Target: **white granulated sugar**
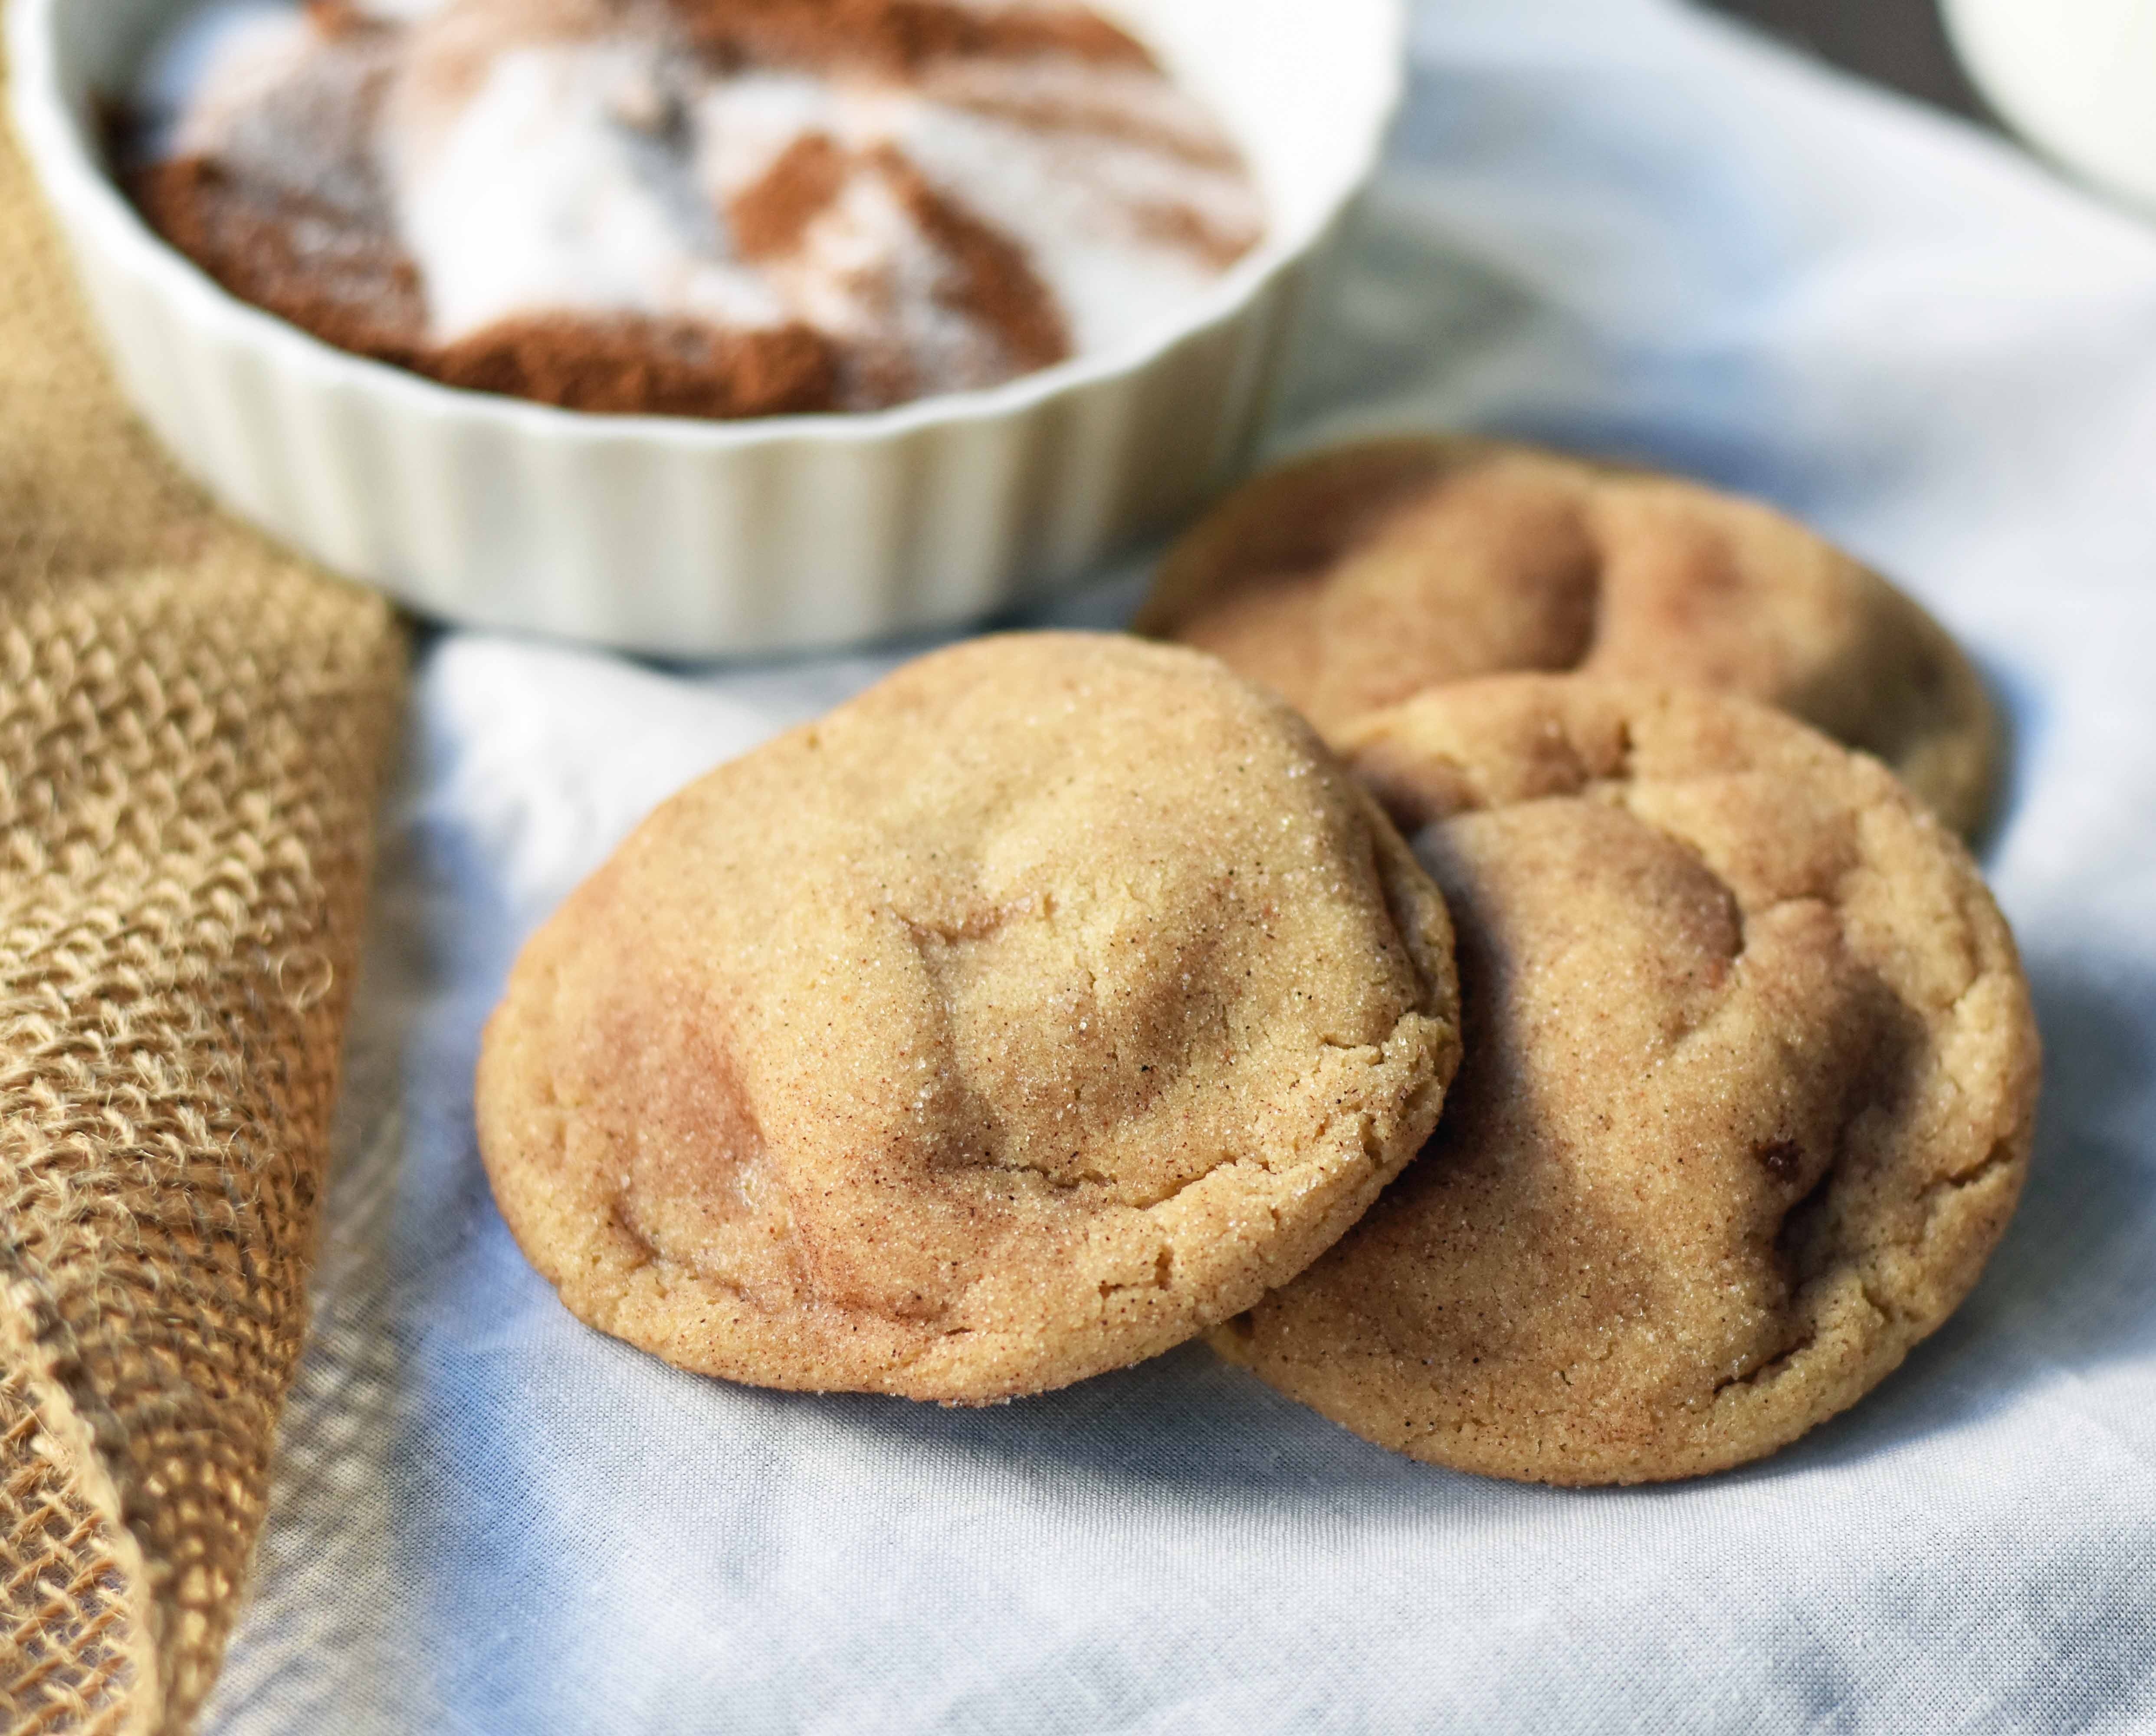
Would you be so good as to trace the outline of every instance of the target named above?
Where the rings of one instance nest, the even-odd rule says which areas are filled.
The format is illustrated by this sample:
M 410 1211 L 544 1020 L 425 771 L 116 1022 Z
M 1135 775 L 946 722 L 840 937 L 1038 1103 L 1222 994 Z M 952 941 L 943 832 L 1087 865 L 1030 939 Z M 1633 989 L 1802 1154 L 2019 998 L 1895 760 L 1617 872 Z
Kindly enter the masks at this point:
M 1216 235 L 1254 243 L 1263 224 L 1260 200 L 1217 129 L 1196 102 L 1158 78 L 1136 70 L 1053 60 L 963 63 L 939 73 L 922 95 L 908 97 L 892 139 L 935 182 L 1026 248 L 1036 271 L 1058 294 L 1077 351 L 1101 350 L 1132 342 L 1174 315 L 1215 279 L 1218 271 L 1204 256 L 1144 225 L 1146 213 L 1187 209 Z
M 136 110 L 146 127 L 144 146 L 153 159 L 219 152 L 227 146 L 236 116 L 259 105 L 267 95 L 297 72 L 317 39 L 305 15 L 275 0 L 219 0 L 182 14 L 153 44 L 134 93 Z
M 757 70 L 707 84 L 694 102 L 698 177 L 714 206 L 719 207 L 754 186 L 800 138 L 821 131 L 842 136 L 839 94 L 829 82 L 801 73 Z
M 798 254 L 772 267 L 797 316 L 829 332 L 879 348 L 901 359 L 911 374 L 953 390 L 985 383 L 998 377 L 999 347 L 978 325 L 947 307 L 936 293 L 947 270 L 944 261 L 886 180 L 871 172 L 850 176 L 839 198 L 808 225 Z
M 797 253 L 766 266 L 794 316 L 820 329 L 896 356 L 912 376 L 953 389 L 990 383 L 1005 371 L 999 344 L 974 321 L 948 306 L 939 293 L 946 285 L 949 266 L 894 187 L 879 171 L 856 164 L 836 199 L 806 226 Z M 742 93 L 742 100 L 708 109 L 718 136 L 711 154 L 730 161 L 719 184 L 728 197 L 749 187 L 801 137 L 824 134 L 848 152 L 866 152 L 901 140 L 918 100 L 909 94 L 857 82 L 754 77 L 726 81 L 721 90 Z
M 991 116 L 918 102 L 911 105 L 897 142 L 928 178 L 1025 247 L 1035 272 L 1054 289 L 1069 323 L 1075 350 L 1097 351 L 1131 342 L 1188 306 L 1218 275 L 1202 256 L 1142 230 L 1133 212 L 1138 204 L 1186 205 L 1224 226 L 1248 227 L 1249 202 L 1237 203 L 1219 191 L 1226 176 L 1106 135 L 1044 133 Z
M 381 201 L 373 150 L 371 91 L 388 69 L 388 44 L 375 33 L 332 41 L 303 12 L 250 0 L 224 0 L 186 14 L 149 55 L 136 93 L 136 129 L 128 145 L 130 164 L 190 157 L 214 157 L 254 194 L 291 202 L 295 246 L 302 254 L 347 247 L 355 234 L 377 239 L 391 220 Z
M 403 239 L 423 273 L 433 340 L 447 344 L 505 319 L 542 309 L 698 316 L 734 326 L 769 326 L 783 317 L 779 304 L 758 275 L 726 259 L 719 218 L 698 193 L 687 153 L 616 118 L 621 99 L 662 77 L 657 44 L 615 39 L 566 47 L 514 49 L 496 57 L 478 88 L 429 150 L 398 164 L 396 199 Z
M 1129 67 L 1104 66 L 1064 57 L 1019 61 L 989 59 L 958 61 L 932 70 L 921 88 L 925 98 L 947 106 L 985 108 L 1029 114 L 1082 132 L 1088 127 L 1153 141 L 1194 162 L 1233 171 L 1234 159 L 1217 125 L 1198 101 L 1163 78 Z
M 858 175 L 850 177 L 839 198 L 806 228 L 798 257 L 777 268 L 793 290 L 793 303 L 803 317 L 827 330 L 855 337 L 889 323 L 908 275 L 921 275 L 921 261 L 910 256 L 918 239 L 910 217 L 881 180 Z

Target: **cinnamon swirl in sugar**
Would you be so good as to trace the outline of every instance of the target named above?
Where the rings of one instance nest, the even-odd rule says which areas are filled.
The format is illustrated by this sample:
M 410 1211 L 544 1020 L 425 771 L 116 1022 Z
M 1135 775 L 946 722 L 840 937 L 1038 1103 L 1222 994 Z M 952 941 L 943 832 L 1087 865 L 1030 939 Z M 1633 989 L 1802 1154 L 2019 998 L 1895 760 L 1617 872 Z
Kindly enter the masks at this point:
M 1252 180 L 1228 136 L 1132 37 L 1081 8 L 957 0 L 320 0 L 304 7 L 222 0 L 187 18 L 155 57 L 139 91 L 130 182 L 152 223 L 232 290 L 339 345 L 450 382 L 589 409 L 724 415 L 866 408 L 994 383 L 1067 358 L 1134 343 L 1183 308 L 1260 239 L 1263 217 Z

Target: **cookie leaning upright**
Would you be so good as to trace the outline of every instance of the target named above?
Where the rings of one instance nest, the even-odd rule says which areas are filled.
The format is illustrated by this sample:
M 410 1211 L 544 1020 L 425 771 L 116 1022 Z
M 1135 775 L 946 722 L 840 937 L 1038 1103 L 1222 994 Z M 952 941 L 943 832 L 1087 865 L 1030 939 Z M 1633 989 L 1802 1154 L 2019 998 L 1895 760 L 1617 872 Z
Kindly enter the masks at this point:
M 1888 763 L 1953 829 L 1971 834 L 1986 817 L 1996 776 L 2000 729 L 1980 679 L 1948 634 L 1912 599 L 1811 532 L 1767 506 L 1679 479 L 1478 438 L 1420 436 L 1351 444 L 1289 463 L 1250 481 L 1170 550 L 1136 630 L 1206 649 L 1287 696 L 1331 739 L 1363 715 L 1445 682 L 1510 671 L 1563 670 L 1732 691 L 1778 706 Z
M 1442 688 L 1368 721 L 1349 740 L 1350 763 L 1378 789 L 1447 896 L 1457 926 L 1466 1056 L 1437 1136 L 1353 1230 L 1307 1273 L 1214 1336 L 1223 1353 L 1365 1437 L 1435 1463 L 1558 1483 L 1633 1482 L 1710 1471 L 1766 1454 L 1856 1401 L 1943 1320 L 1971 1287 L 2015 1206 L 2030 1148 L 2040 1054 L 2025 984 L 2010 932 L 1963 848 L 1880 766 L 1770 711 L 1725 696 L 1567 677 L 1509 676 Z
M 1116 637 L 1035 634 L 976 641 L 918 660 L 847 706 L 711 773 L 661 807 L 530 941 L 486 1032 L 476 1091 L 481 1148 L 501 1209 L 527 1255 L 582 1318 L 690 1369 L 760 1384 L 979 1403 L 1053 1387 L 1165 1350 L 1291 1278 L 1350 1225 L 1429 1134 L 1457 1058 L 1457 1005 L 1445 905 L 1394 831 L 1298 717 L 1206 656 Z

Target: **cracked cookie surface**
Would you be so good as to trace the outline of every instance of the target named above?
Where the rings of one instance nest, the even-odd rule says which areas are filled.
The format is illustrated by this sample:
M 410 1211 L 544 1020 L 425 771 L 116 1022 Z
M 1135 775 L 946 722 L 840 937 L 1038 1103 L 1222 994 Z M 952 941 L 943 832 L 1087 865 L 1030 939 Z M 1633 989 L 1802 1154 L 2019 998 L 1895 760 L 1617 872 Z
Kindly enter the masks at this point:
M 2012 937 L 1962 846 L 1877 765 L 1761 706 L 1719 696 L 1561 676 L 1505 676 L 1441 689 L 1364 722 L 1345 746 L 1444 890 L 1456 923 L 1466 1055 L 1436 1136 L 1352 1232 L 1300 1278 L 1212 1335 L 1220 1352 L 1363 1436 L 1435 1464 L 1566 1485 L 1653 1481 L 1723 1469 L 1770 1452 L 1861 1397 L 1947 1316 L 1972 1286 L 2017 1201 L 2031 1142 L 2040 1047 Z
M 915 662 L 851 703 L 713 772 L 664 804 L 528 942 L 485 1035 L 476 1089 L 481 1149 L 498 1202 L 525 1252 L 582 1318 L 690 1369 L 763 1384 L 980 1403 L 1053 1387 L 1161 1352 L 1254 1302 L 1336 1240 L 1429 1135 L 1458 1057 L 1457 999 L 1445 905 L 1394 829 L 1298 716 L 1206 656 L 1119 637 L 1043 633 L 974 641 Z
M 1735 692 L 1777 706 L 1889 764 L 1951 827 L 1969 835 L 1985 820 L 1997 777 L 2000 726 L 1982 681 L 1950 635 L 1910 598 L 1805 528 L 1765 505 L 1663 475 L 1468 436 L 1383 439 L 1325 451 L 1258 475 L 1170 550 L 1136 630 L 1206 649 L 1282 693 L 1332 738 L 1368 711 L 1404 701 L 1429 686 L 1512 670 L 1563 670 Z

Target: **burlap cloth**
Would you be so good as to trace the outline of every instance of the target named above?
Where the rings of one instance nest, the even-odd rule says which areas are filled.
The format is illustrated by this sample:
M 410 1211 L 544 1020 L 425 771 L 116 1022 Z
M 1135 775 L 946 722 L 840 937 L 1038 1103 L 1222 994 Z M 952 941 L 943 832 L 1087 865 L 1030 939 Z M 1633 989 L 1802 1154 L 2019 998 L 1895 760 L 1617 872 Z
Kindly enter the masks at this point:
M 342 1027 L 354 972 L 375 796 L 394 738 L 405 670 L 403 634 L 382 601 L 314 573 L 211 511 L 133 424 L 106 379 L 23 162 L 0 126 L 0 1727 L 10 1732 L 144 1732 L 185 1727 L 216 1675 L 261 1517 L 276 1422 L 300 1343 Z

